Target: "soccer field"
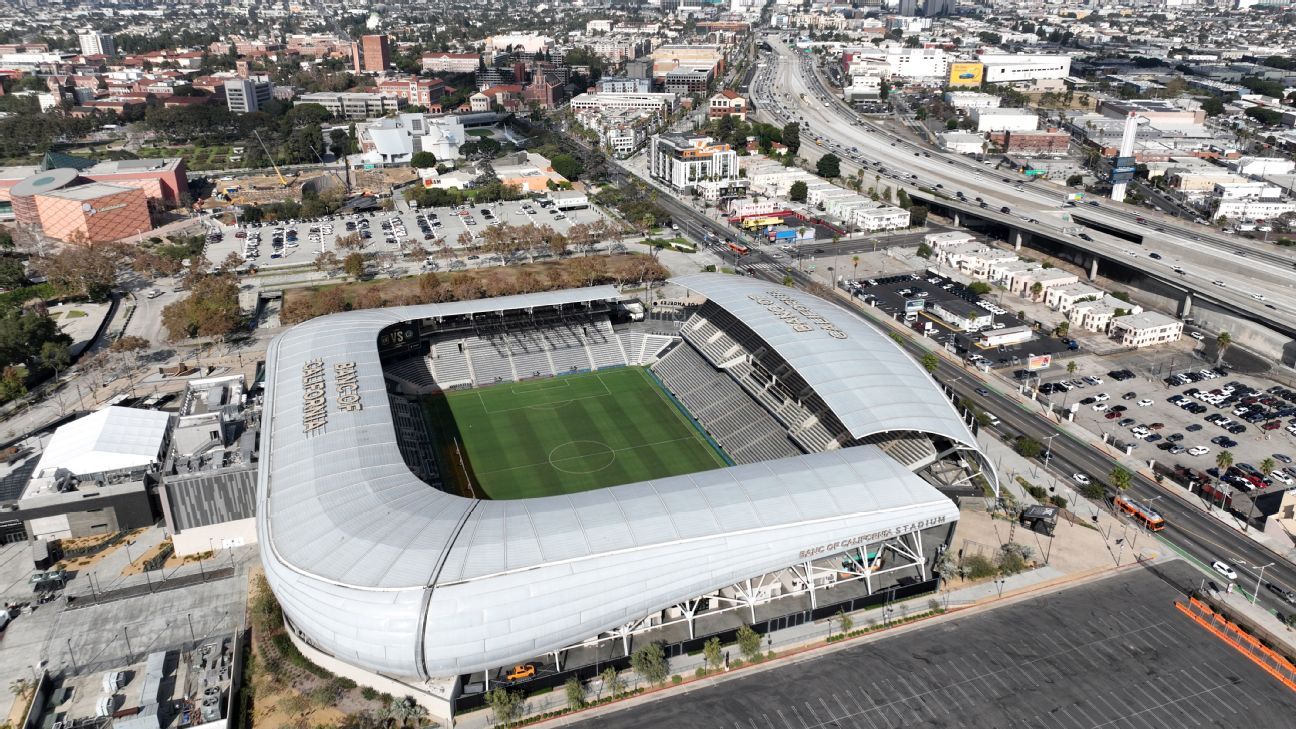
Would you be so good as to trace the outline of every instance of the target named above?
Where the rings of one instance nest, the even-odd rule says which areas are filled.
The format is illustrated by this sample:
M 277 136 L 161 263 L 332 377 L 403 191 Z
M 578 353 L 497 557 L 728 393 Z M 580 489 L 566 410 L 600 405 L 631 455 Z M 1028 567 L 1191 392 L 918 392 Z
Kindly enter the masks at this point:
M 449 393 L 445 397 L 448 408 L 429 406 L 435 438 L 457 440 L 466 454 L 474 493 L 494 499 L 512 499 L 577 492 L 626 483 L 728 466 L 719 451 L 690 423 L 644 368 L 619 368 L 610 370 Z M 450 452 L 444 442 L 439 452 Z

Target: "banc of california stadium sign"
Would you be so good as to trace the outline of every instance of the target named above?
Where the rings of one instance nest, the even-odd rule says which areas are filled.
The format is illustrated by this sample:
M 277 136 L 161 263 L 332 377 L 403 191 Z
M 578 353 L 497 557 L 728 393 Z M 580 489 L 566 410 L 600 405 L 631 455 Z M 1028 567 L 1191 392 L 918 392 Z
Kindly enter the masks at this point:
M 795 298 L 785 293 L 776 291 L 766 291 L 765 295 L 749 294 L 747 298 L 764 307 L 778 318 L 789 324 L 795 331 L 802 332 L 812 331 L 816 326 L 837 339 L 847 339 L 847 334 L 838 328 L 829 320 Z
M 309 435 L 313 435 L 327 424 L 328 411 L 325 382 L 326 376 L 322 359 L 317 358 L 304 362 L 302 370 L 303 432 Z M 343 362 L 334 364 L 334 381 L 339 411 L 361 411 L 362 405 L 355 362 Z

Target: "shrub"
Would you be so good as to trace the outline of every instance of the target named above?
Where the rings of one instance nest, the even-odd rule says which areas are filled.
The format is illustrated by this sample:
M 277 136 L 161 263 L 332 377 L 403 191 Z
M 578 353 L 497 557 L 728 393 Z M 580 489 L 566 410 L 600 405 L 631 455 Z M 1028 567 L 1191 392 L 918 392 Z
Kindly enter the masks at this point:
M 680 675 L 676 674 L 671 677 L 672 683 L 677 685 L 683 682 L 684 678 Z
M 997 567 L 991 559 L 981 554 L 976 554 L 965 558 L 963 565 L 969 578 L 974 579 L 980 579 L 993 576 L 998 572 Z
M 1058 495 L 1054 495 L 1049 498 L 1049 501 L 1060 509 L 1065 509 L 1068 503 L 1066 498 Z
M 371 702 L 379 696 L 379 692 L 375 689 L 369 686 L 363 686 L 360 691 L 363 698 Z

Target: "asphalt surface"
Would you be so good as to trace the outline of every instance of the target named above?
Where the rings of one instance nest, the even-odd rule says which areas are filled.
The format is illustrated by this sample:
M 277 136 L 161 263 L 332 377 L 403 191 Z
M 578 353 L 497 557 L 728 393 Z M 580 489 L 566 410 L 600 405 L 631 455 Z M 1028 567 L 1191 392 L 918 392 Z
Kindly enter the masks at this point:
M 1250 295 L 1260 293 L 1272 307 L 1262 314 L 1289 329 L 1296 325 L 1296 277 L 1292 274 L 1296 256 L 1267 244 L 1220 235 L 1210 227 L 1188 223 L 1153 211 L 1104 200 L 1095 205 L 1065 206 L 1066 189 L 1044 183 L 1032 183 L 1014 172 L 992 169 L 964 158 L 922 146 L 862 119 L 826 90 L 812 68 L 777 39 L 770 40 L 778 58 L 752 80 L 761 118 L 779 123 L 797 119 L 810 126 L 802 131 L 802 156 L 816 157 L 828 150 L 842 157 L 846 175 L 863 166 L 867 178 L 879 174 L 893 184 L 902 184 L 918 195 L 917 186 L 940 187 L 946 195 L 962 190 L 978 215 L 1066 240 L 1071 246 L 1130 264 L 1152 275 L 1244 312 L 1259 308 Z M 1090 242 L 1064 235 L 1061 230 L 1077 225 L 1063 216 L 1091 220 L 1142 239 L 1142 245 L 1089 229 Z M 987 203 L 987 209 L 979 209 L 975 200 L 978 196 Z M 999 214 L 1000 207 L 1009 207 L 1010 214 Z M 1148 253 L 1156 251 L 1161 258 L 1152 260 Z M 1174 272 L 1175 265 L 1185 270 L 1183 275 Z
M 588 720 L 576 726 L 621 729 L 670 726 L 679 729 L 888 729 L 895 727 L 990 729 L 1041 727 L 1062 729 L 1192 727 L 1245 727 L 1252 729 L 1290 727 L 1296 696 L 1243 656 L 1177 611 L 1171 604 L 1179 595 L 1168 583 L 1141 571 L 830 653 Z

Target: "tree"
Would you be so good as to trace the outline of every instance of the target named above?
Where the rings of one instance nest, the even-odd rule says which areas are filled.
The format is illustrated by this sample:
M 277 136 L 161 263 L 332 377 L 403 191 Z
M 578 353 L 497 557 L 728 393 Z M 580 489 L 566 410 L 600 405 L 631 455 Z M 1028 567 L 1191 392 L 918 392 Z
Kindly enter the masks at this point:
M 1224 449 L 1217 454 L 1215 461 L 1216 465 L 1221 473 L 1222 474 L 1228 470 L 1234 463 L 1234 457 L 1230 450 Z
M 1055 327 L 1054 334 L 1059 337 L 1067 337 L 1069 333 L 1070 322 L 1065 320 Z
M 585 689 L 584 685 L 579 678 L 572 676 L 564 684 L 564 691 L 569 707 L 574 710 L 582 709 L 585 705 Z
M 1121 465 L 1116 465 L 1109 475 L 1109 480 L 1113 487 L 1122 492 L 1126 490 L 1132 485 L 1133 475 L 1130 471 Z
M 28 373 L 26 367 L 19 365 L 10 365 L 5 367 L 0 375 L 0 401 L 7 402 L 27 394 L 26 380 Z
M 915 254 L 919 257 L 926 259 L 930 259 L 933 253 L 932 249 L 925 243 L 920 243 Z
M 356 251 L 347 255 L 343 261 L 342 267 L 345 273 L 358 282 L 363 275 L 365 269 L 364 256 Z
M 241 322 L 241 312 L 238 301 L 238 286 L 235 279 L 228 275 L 199 276 L 194 282 L 189 296 L 166 306 L 162 313 L 162 322 L 171 340 L 196 337 L 223 337 L 234 331 Z
M 704 659 L 706 666 L 712 669 L 717 669 L 723 666 L 724 660 L 722 647 L 718 637 L 713 637 L 704 643 L 703 649 Z
M 1267 479 L 1277 468 L 1275 460 L 1269 457 L 1267 457 L 1261 461 L 1258 468 L 1263 477 Z
M 1222 361 L 1225 353 L 1232 343 L 1231 335 L 1226 331 L 1220 331 L 1216 337 L 1217 351 L 1217 357 L 1216 359 L 1217 365 Z
M 819 176 L 831 179 L 840 176 L 841 171 L 840 166 L 840 159 L 835 155 L 830 153 L 820 157 L 816 164 L 816 172 Z
M 983 296 L 990 293 L 992 289 L 988 283 L 980 281 L 976 281 L 967 286 L 970 292 L 979 296 Z
M 1025 435 L 1019 435 L 1014 442 L 1014 449 L 1022 456 L 1028 458 L 1033 458 L 1039 456 L 1043 449 L 1043 444 L 1032 437 Z
M 782 143 L 786 148 L 789 156 L 794 156 L 798 153 L 800 145 L 800 127 L 798 122 L 790 122 L 783 127 L 782 134 Z
M 1079 174 L 1073 174 L 1068 176 L 1065 183 L 1069 187 L 1074 187 L 1083 184 L 1083 176 Z
M 664 682 L 668 675 L 668 667 L 663 648 L 659 643 L 648 643 L 635 649 L 631 656 L 631 666 L 638 675 L 650 684 L 658 685 Z
M 54 370 L 56 380 L 59 373 L 71 363 L 71 354 L 69 346 L 65 342 L 55 341 L 46 341 L 40 345 L 38 358 L 42 366 Z M 115 347 L 121 340 L 119 340 L 113 343 Z M 140 339 L 138 336 L 131 339 Z
M 761 635 L 748 625 L 744 624 L 737 630 L 737 645 L 744 658 L 748 661 L 755 661 L 761 654 Z
M 913 227 L 922 227 L 926 223 L 929 211 L 926 206 L 918 205 L 913 205 L 908 208 L 910 215 L 910 225 Z
M 522 707 L 523 701 L 522 694 L 515 692 L 511 692 L 502 687 L 497 687 L 486 693 L 486 702 L 492 711 L 497 725 L 508 728 L 517 717 Z
M 412 155 L 410 161 L 410 166 L 419 169 L 425 169 L 434 168 L 437 163 L 436 157 L 433 153 L 425 151 L 420 151 Z
M 920 361 L 923 368 L 929 373 L 933 373 L 939 368 L 939 358 L 933 353 L 929 352 L 924 354 Z
M 1030 290 L 1033 300 L 1038 300 L 1038 299 L 1044 288 L 1042 284 L 1038 281 L 1031 284 Z
M 83 296 L 94 301 L 106 299 L 116 282 L 118 266 L 113 247 L 105 245 L 79 245 L 74 244 L 63 247 L 57 254 L 44 260 L 42 266 L 49 281 L 66 296 Z
M 313 265 L 317 272 L 324 273 L 338 269 L 342 263 L 333 251 L 323 251 L 314 258 Z
M 849 633 L 853 626 L 853 620 L 844 610 L 840 610 L 836 615 L 840 628 L 843 634 Z
M 584 171 L 584 168 L 580 161 L 571 155 L 564 153 L 557 153 L 550 156 L 550 162 L 554 171 L 568 180 L 571 181 L 577 180 Z
M 9 289 L 20 287 L 26 282 L 25 272 L 22 264 L 18 259 L 11 256 L 6 256 L 0 259 L 0 288 Z
M 789 190 L 789 200 L 796 202 L 805 202 L 808 192 L 807 184 L 803 181 L 799 180 L 792 184 Z
M 860 255 L 853 255 L 852 257 L 853 271 L 852 278 L 858 279 L 858 266 L 860 262 Z
M 897 205 L 905 210 L 910 209 L 913 205 L 912 200 L 905 189 L 899 188 L 897 192 Z
M 608 666 L 600 674 L 602 689 L 606 689 L 611 698 L 617 698 L 620 694 L 623 687 L 620 676 L 615 667 Z
M 1066 371 L 1069 376 L 1073 376 L 1078 369 L 1078 366 L 1074 360 L 1070 360 L 1067 364 Z

